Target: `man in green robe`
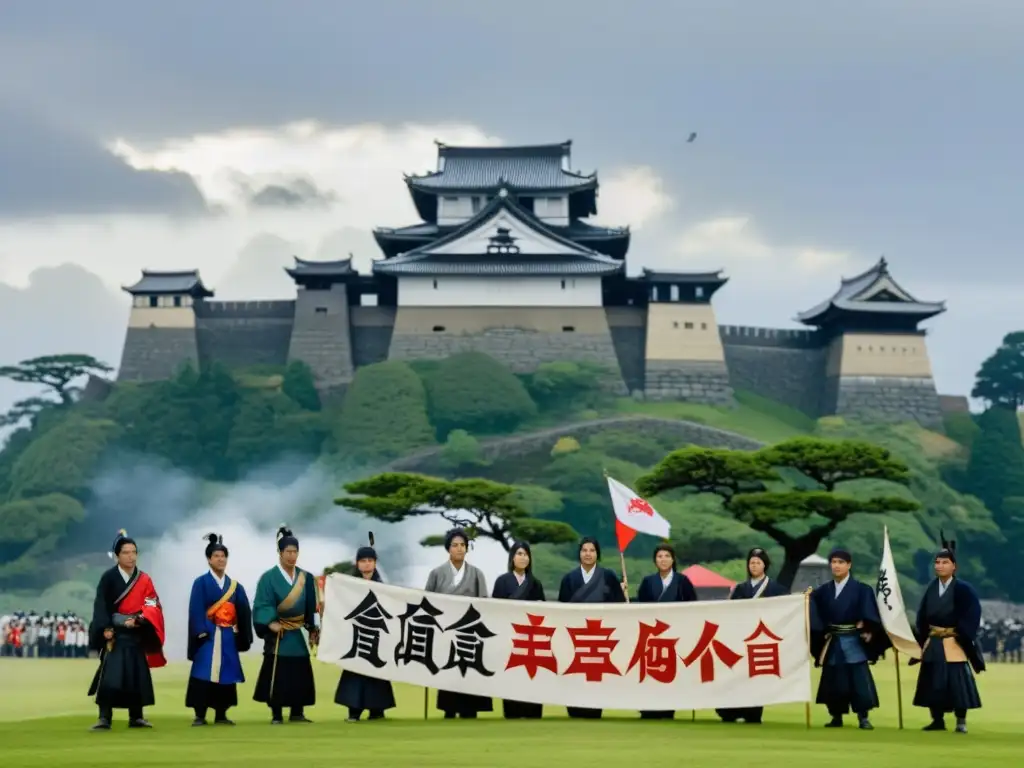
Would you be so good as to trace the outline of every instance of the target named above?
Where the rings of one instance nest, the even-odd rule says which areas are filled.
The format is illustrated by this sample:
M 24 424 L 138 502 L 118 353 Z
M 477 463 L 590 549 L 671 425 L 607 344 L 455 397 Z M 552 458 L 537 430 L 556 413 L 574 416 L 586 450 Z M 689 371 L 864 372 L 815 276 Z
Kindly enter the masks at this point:
M 264 641 L 264 658 L 255 687 L 254 700 L 268 704 L 272 713 L 272 724 L 283 724 L 283 707 L 290 707 L 289 722 L 311 722 L 304 714 L 304 707 L 315 704 L 315 685 L 309 650 L 301 629 L 307 630 L 311 644 L 316 646 L 319 635 L 315 576 L 296 567 L 299 550 L 298 541 L 287 527 L 281 527 L 278 532 L 279 563 L 261 576 L 257 585 L 252 610 L 255 634 Z

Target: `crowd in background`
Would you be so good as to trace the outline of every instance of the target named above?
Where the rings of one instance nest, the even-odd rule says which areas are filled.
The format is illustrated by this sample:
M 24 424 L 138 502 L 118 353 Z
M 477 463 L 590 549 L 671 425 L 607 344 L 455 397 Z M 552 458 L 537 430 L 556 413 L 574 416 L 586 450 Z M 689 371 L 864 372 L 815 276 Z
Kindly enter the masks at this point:
M 27 658 L 85 658 L 89 656 L 87 624 L 72 611 L 67 611 L 62 614 L 52 614 L 48 611 L 41 615 L 33 611 L 0 616 L 0 637 L 2 641 L 0 656 Z
M 987 658 L 995 662 L 1001 661 L 1018 663 L 1022 663 L 1022 637 L 1024 633 L 1024 622 L 1018 619 L 1006 618 L 995 621 L 982 621 L 979 632 L 979 641 L 982 650 Z

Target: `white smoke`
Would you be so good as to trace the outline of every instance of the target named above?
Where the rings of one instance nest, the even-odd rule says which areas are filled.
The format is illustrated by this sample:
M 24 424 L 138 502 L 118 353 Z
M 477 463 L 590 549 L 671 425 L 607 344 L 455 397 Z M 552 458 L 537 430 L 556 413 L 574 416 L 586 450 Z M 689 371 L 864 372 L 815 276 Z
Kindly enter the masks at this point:
M 165 653 L 171 661 L 185 659 L 188 603 L 193 580 L 208 570 L 205 554 L 208 533 L 218 533 L 229 551 L 228 573 L 245 588 L 251 601 L 260 575 L 277 564 L 276 529 L 286 523 L 300 542 L 299 567 L 318 575 L 325 567 L 353 559 L 356 549 L 368 542 L 368 531 L 373 531 L 382 577 L 392 583 L 421 589 L 430 570 L 446 559 L 441 547 L 424 548 L 419 543 L 425 536 L 441 534 L 450 526 L 440 516 L 426 515 L 395 524 L 381 523 L 334 504 L 335 497 L 341 494 L 342 479 L 318 464 L 299 472 L 293 463 L 283 462 L 269 466 L 238 483 L 214 485 L 138 457 L 124 458 L 101 475 L 93 487 L 102 513 L 91 514 L 92 523 L 116 510 L 131 534 L 140 538 L 140 567 L 152 576 L 163 605 L 166 627 Z M 475 543 L 468 559 L 484 571 L 489 585 L 506 570 L 507 555 L 499 543 L 488 540 Z

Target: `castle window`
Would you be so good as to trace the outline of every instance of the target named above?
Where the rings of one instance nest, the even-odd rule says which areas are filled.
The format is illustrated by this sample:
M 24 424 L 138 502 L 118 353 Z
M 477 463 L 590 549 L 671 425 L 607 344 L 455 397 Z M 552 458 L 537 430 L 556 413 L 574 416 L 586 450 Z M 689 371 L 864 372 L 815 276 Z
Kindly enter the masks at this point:
M 696 298 L 703 298 L 704 296 L 704 289 L 702 286 L 699 286 L 695 287 L 695 294 Z
M 691 322 L 685 322 L 684 324 L 684 328 L 688 330 L 692 330 L 694 328 L 694 324 Z
M 564 290 L 566 289 L 566 280 L 562 279 L 564 280 L 561 280 L 561 289 Z
M 314 311 L 315 311 L 316 314 L 326 314 L 329 312 L 328 311 L 327 307 L 316 307 Z
M 471 209 L 473 214 L 477 213 L 481 210 L 483 202 L 483 198 L 480 196 L 473 196 L 471 199 Z
M 679 301 L 680 293 L 679 286 L 673 283 L 670 287 L 670 300 L 675 302 Z
M 857 350 L 858 352 L 862 352 L 863 350 L 862 346 L 858 345 Z
M 173 299 L 173 303 L 175 307 L 181 307 L 182 305 L 182 297 L 180 296 L 174 296 Z
M 155 296 L 149 296 L 149 305 L 152 309 L 159 306 L 159 297 Z
M 435 278 L 432 282 L 433 286 L 433 289 L 438 289 L 438 282 Z
M 432 329 L 433 332 L 444 332 L 445 330 L 445 326 L 435 325 Z
M 562 331 L 565 332 L 574 332 L 575 330 L 574 326 L 562 326 Z
M 677 321 L 673 321 L 672 324 L 673 328 L 678 329 L 679 327 L 679 322 Z
M 703 322 L 701 324 L 701 329 L 703 330 L 707 330 L 707 323 Z

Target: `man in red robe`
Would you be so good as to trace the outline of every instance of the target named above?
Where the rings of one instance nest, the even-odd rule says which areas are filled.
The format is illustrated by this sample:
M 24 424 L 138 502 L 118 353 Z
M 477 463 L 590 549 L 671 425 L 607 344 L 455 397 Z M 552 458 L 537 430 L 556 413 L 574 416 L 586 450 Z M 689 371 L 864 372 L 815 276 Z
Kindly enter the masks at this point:
M 114 540 L 111 556 L 117 558 L 117 565 L 104 573 L 98 584 L 92 620 L 89 629 L 90 647 L 100 652 L 100 665 L 89 690 L 99 708 L 99 719 L 92 730 L 110 730 L 113 708 L 129 709 L 129 728 L 152 728 L 151 724 L 144 718 L 143 708 L 156 703 L 150 669 L 166 665 L 163 649 L 165 634 L 162 608 L 152 580 L 136 566 L 138 553 L 136 544 L 122 529 Z

